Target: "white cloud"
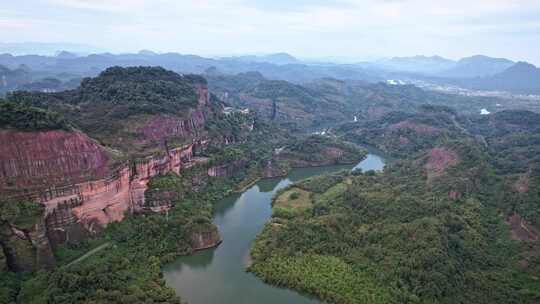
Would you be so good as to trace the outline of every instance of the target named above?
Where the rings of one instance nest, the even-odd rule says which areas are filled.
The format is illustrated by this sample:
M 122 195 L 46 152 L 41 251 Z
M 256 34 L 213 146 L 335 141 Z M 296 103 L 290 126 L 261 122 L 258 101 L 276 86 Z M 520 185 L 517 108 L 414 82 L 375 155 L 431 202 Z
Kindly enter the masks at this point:
M 229 53 L 287 51 L 302 56 L 380 56 L 426 54 L 438 54 L 452 57 L 467 56 L 468 52 L 511 57 L 527 55 L 524 59 L 540 61 L 540 50 L 539 31 L 540 0 L 457 0 L 450 1 L 406 0 L 337 0 L 333 1 L 313 0 L 200 0 L 196 1 L 178 0 L 27 0 L 25 5 L 10 0 L 3 8 L 11 14 L 0 14 L 0 27 L 14 29 L 9 31 L 0 31 L 0 40 L 22 37 L 27 40 L 57 39 L 95 45 L 123 51 L 140 48 L 208 54 Z
M 47 0 L 53 5 L 60 6 L 77 9 L 85 9 L 101 11 L 120 12 L 128 12 L 135 9 L 135 10 L 140 9 L 151 4 L 151 1 L 145 0 Z

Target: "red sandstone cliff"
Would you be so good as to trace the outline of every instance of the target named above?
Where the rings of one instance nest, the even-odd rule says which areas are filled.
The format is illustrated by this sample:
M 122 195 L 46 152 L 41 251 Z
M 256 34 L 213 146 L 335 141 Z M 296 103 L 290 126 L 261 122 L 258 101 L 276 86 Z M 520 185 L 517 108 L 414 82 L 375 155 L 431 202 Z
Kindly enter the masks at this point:
M 110 172 L 107 165 L 109 157 L 103 148 L 84 134 L 77 131 L 72 132 L 60 130 L 49 131 L 27 132 L 12 130 L 0 130 L 0 188 L 0 192 L 5 196 L 27 194 L 24 192 L 41 192 L 46 195 L 43 190 L 50 186 L 64 185 L 81 182 L 86 180 L 103 178 Z
M 210 100 L 209 92 L 207 87 L 202 85 L 196 85 L 196 91 L 198 95 L 198 107 L 189 114 L 187 119 L 183 119 L 173 116 L 157 115 L 148 120 L 140 131 L 143 135 L 143 139 L 146 141 L 161 141 L 171 137 L 194 138 L 198 137 L 201 129 L 204 125 L 207 119 L 207 110 Z
M 80 131 L 47 131 L 25 132 L 13 130 L 0 130 L 0 195 L 4 198 L 22 199 L 29 198 L 45 206 L 44 221 L 33 231 L 29 231 L 26 238 L 15 234 L 12 227 L 3 228 L 3 239 L 17 241 L 13 246 L 5 245 L 7 252 L 23 243 L 25 254 L 13 253 L 14 270 L 26 270 L 45 267 L 54 263 L 50 246 L 69 241 L 76 241 L 99 232 L 110 222 L 122 220 L 126 213 L 139 211 L 143 209 L 147 184 L 152 177 L 170 172 L 180 173 L 183 168 L 192 165 L 193 143 L 201 140 L 200 135 L 207 118 L 209 95 L 206 86 L 199 85 L 195 88 L 199 96 L 199 106 L 184 118 L 156 115 L 147 120 L 142 129 L 136 131 L 145 142 L 157 142 L 161 148 L 158 155 L 151 155 L 133 163 L 127 162 L 118 165 L 114 168 L 110 166 L 110 156 L 106 149 Z M 186 144 L 171 149 L 166 143 L 167 139 L 175 137 Z M 171 205 L 164 204 L 150 210 L 160 211 L 167 210 Z

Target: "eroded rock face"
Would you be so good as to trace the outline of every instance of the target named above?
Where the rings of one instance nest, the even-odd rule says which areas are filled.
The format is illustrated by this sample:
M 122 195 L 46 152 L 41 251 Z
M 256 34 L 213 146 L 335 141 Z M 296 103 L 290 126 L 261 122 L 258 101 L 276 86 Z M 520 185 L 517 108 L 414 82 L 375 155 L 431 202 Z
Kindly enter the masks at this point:
M 74 198 L 57 205 L 53 210 L 46 218 L 47 235 L 52 246 L 68 242 L 76 242 L 87 237 L 88 236 L 88 232 L 81 222 L 76 216 L 72 209 L 79 207 L 82 203 L 78 199 Z
M 83 133 L 77 131 L 71 132 L 61 130 L 30 132 L 11 130 L 0 130 L 0 187 L 0 191 L 5 197 L 21 194 L 21 188 L 31 192 L 38 192 L 43 195 L 47 195 L 45 189 L 54 186 L 78 183 L 86 180 L 103 178 L 110 172 L 107 165 L 109 157 L 102 147 Z
M 4 247 L 0 246 L 0 272 L 7 271 L 8 271 L 8 267 L 6 259 L 3 248 Z
M 0 244 L 4 253 L 7 267 L 10 270 L 19 272 L 24 271 L 33 271 L 37 269 L 52 269 L 55 265 L 55 260 L 49 240 L 47 236 L 44 220 L 40 219 L 31 229 L 19 229 L 5 222 L 0 225 Z
M 377 119 L 381 118 L 386 114 L 392 111 L 393 110 L 391 107 L 379 106 L 371 106 L 373 107 L 369 107 L 367 111 L 367 115 L 369 119 Z
M 269 178 L 286 176 L 288 172 L 287 168 L 280 166 L 278 162 L 277 161 L 269 160 L 263 168 L 262 170 L 262 174 L 261 174 L 263 178 Z
M 75 241 L 84 235 L 77 226 L 82 226 L 89 235 L 97 234 L 110 222 L 122 220 L 126 213 L 142 211 L 145 201 L 144 193 L 151 178 L 158 175 L 170 172 L 179 173 L 185 163 L 190 162 L 192 155 L 192 144 L 183 147 L 170 150 L 165 155 L 149 157 L 143 160 L 138 161 L 132 166 L 124 165 L 117 170 L 115 174 L 105 179 L 90 181 L 69 186 L 69 189 L 55 194 L 61 194 L 40 202 L 46 206 L 46 216 L 49 229 L 54 236 L 55 241 L 70 240 Z
M 459 160 L 456 153 L 444 147 L 437 147 L 430 150 L 428 155 L 428 159 L 425 167 L 427 174 L 428 182 L 444 174 L 445 170 L 449 167 L 457 164 Z
M 144 193 L 151 178 L 157 175 L 172 172 L 179 173 L 185 165 L 191 163 L 193 145 L 189 144 L 185 146 L 169 150 L 163 155 L 148 157 L 133 164 L 123 164 L 109 176 L 99 179 L 95 179 L 72 184 L 49 184 L 47 190 L 37 190 L 29 196 L 45 206 L 45 214 L 42 222 L 31 231 L 15 233 L 12 227 L 3 228 L 7 260 L 10 268 L 15 271 L 28 271 L 39 268 L 46 268 L 55 264 L 50 247 L 66 242 L 77 242 L 89 236 L 97 234 L 109 223 L 122 220 L 128 212 L 142 211 L 145 201 Z M 159 212 L 171 208 L 170 204 L 159 205 Z M 72 181 L 69 177 L 65 180 L 53 180 L 65 183 Z M 31 176 L 25 180 L 32 180 Z
M 145 194 L 146 199 L 142 209 L 158 213 L 170 210 L 172 208 L 174 200 L 180 197 L 180 195 L 177 191 L 170 189 L 155 189 L 151 190 L 146 190 Z
M 198 229 L 199 231 L 192 232 L 191 237 L 191 244 L 194 250 L 201 250 L 215 247 L 219 245 L 221 241 L 219 234 L 216 227 L 212 225 L 210 225 L 203 229 Z
M 438 134 L 442 131 L 440 129 L 424 124 L 414 122 L 412 121 L 407 120 L 394 124 L 390 125 L 389 128 L 392 131 L 394 131 L 402 129 L 409 129 L 421 134 Z
M 529 189 L 529 181 L 531 173 L 531 169 L 530 169 L 525 173 L 520 175 L 517 181 L 515 182 L 514 187 L 515 190 L 520 193 L 527 193 Z
M 30 231 L 17 230 L 8 223 L 3 223 L 1 229 L 3 253 L 9 268 L 15 271 L 23 271 L 51 267 L 54 263 L 51 247 L 66 242 L 77 242 L 89 236 L 98 234 L 107 224 L 124 219 L 126 214 L 146 210 L 158 212 L 165 211 L 173 206 L 165 196 L 152 205 L 145 204 L 145 192 L 152 177 L 171 172 L 178 173 L 197 162 L 193 157 L 193 146 L 206 140 L 200 134 L 208 116 L 209 93 L 205 85 L 196 85 L 199 96 L 199 105 L 183 119 L 177 117 L 155 116 L 147 121 L 142 131 L 136 130 L 142 137 L 143 142 L 151 141 L 159 143 L 160 151 L 153 155 L 134 162 L 124 162 L 111 167 L 110 155 L 105 148 L 79 131 L 47 131 L 25 132 L 13 130 L 0 130 L 0 194 L 2 198 L 17 199 L 30 199 L 45 206 L 43 219 Z M 207 248 L 220 241 L 216 231 L 200 231 L 193 239 L 195 248 Z M 178 147 L 171 147 L 166 143 L 169 137 L 175 138 L 175 142 L 186 142 Z M 215 174 L 224 174 L 218 168 Z M 226 168 L 226 174 L 233 170 Z
M 171 137 L 179 137 L 187 139 L 192 138 L 196 138 L 200 129 L 203 127 L 207 119 L 206 110 L 210 100 L 210 97 L 208 89 L 205 85 L 197 85 L 195 89 L 198 95 L 198 106 L 193 112 L 189 114 L 187 119 L 184 119 L 174 116 L 157 115 L 148 120 L 141 130 L 146 140 L 161 141 Z
M 537 241 L 540 237 L 538 232 L 524 219 L 520 215 L 516 213 L 509 217 L 507 223 L 509 224 L 511 233 L 511 238 L 516 240 L 525 241 Z
M 237 170 L 245 165 L 245 161 L 239 160 L 230 163 L 216 166 L 211 166 L 213 167 L 208 168 L 207 172 L 208 176 L 215 177 L 229 177 L 233 175 L 236 170 L 237 172 Z

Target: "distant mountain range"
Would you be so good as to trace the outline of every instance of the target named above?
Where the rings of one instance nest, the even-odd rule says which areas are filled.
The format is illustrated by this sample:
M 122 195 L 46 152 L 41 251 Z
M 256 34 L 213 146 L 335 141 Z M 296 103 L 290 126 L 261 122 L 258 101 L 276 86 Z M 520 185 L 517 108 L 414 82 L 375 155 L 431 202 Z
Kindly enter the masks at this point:
M 438 56 L 428 57 L 424 56 L 404 57 L 395 57 L 387 60 L 360 64 L 363 68 L 370 70 L 381 70 L 390 74 L 389 79 L 400 78 L 409 79 L 420 79 L 424 81 L 433 82 L 443 85 L 457 85 L 464 88 L 479 90 L 500 91 L 522 94 L 540 94 L 540 69 L 530 63 L 522 62 L 517 63 L 507 59 L 490 57 L 482 55 L 477 55 L 454 61 Z
M 365 64 L 363 66 L 375 69 L 380 69 L 388 71 L 399 72 L 417 73 L 421 74 L 441 77 L 458 78 L 473 78 L 493 75 L 501 72 L 513 65 L 513 61 L 502 58 L 494 58 L 482 55 L 477 55 L 468 57 L 456 61 L 438 56 L 432 56 L 396 57 Z
M 491 76 L 465 80 L 461 80 L 459 84 L 464 87 L 486 90 L 507 91 L 525 94 L 540 94 L 540 69 L 533 65 L 525 62 L 518 62 L 501 72 Z
M 99 48 L 88 45 L 83 44 L 69 43 L 49 43 L 33 42 L 11 43 L 4 43 L 0 42 L 0 54 L 5 53 L 9 53 L 15 55 L 26 55 L 31 54 L 52 56 L 56 54 L 61 50 L 67 50 L 67 51 L 79 54 L 88 54 L 95 53 L 104 52 L 104 50 Z
M 432 74 L 451 69 L 456 65 L 455 61 L 438 56 L 433 56 L 429 57 L 425 56 L 416 56 L 412 57 L 394 57 L 389 59 L 376 61 L 366 65 L 373 68 L 377 68 L 385 70 L 406 72 L 419 73 Z
M 236 57 L 223 58 L 221 59 L 234 60 L 248 62 L 269 63 L 278 65 L 293 64 L 299 64 L 302 62 L 288 53 L 274 53 L 276 54 L 263 55 L 259 56 L 253 55 L 240 56 Z
M 457 78 L 470 78 L 488 76 L 502 72 L 516 63 L 512 61 L 502 58 L 494 58 L 481 55 L 474 56 L 461 59 L 455 63 L 453 67 L 441 73 L 442 76 Z
M 57 79 L 72 86 L 78 79 L 97 75 L 110 66 L 161 66 L 179 73 L 234 74 L 252 72 L 258 72 L 267 79 L 288 81 L 298 84 L 310 82 L 322 78 L 332 78 L 344 80 L 360 80 L 370 82 L 386 81 L 390 79 L 415 80 L 425 81 L 441 85 L 455 85 L 470 89 L 507 91 L 513 93 L 540 94 L 539 68 L 524 62 L 516 63 L 507 59 L 478 55 L 461 59 L 456 61 L 437 56 L 394 57 L 390 59 L 353 64 L 317 63 L 302 61 L 287 53 L 278 53 L 258 56 L 252 55 L 216 58 L 207 58 L 199 56 L 174 53 L 158 53 L 148 50 L 143 50 L 137 53 L 117 54 L 106 53 L 83 55 L 69 50 L 63 51 L 55 51 L 53 56 L 0 54 L 0 64 L 3 68 L 3 85 L 0 89 L 0 93 L 16 89 L 40 88 L 42 90 L 53 90 L 50 85 L 56 83 L 53 79 Z M 24 67 L 25 77 L 6 72 L 20 69 Z

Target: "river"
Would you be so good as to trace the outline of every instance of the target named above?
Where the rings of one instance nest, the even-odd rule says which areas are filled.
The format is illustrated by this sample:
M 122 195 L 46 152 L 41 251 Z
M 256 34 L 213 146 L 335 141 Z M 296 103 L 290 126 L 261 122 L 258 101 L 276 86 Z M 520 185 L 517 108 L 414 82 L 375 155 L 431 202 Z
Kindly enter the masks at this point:
M 355 166 L 333 166 L 310 168 L 294 169 L 285 177 L 261 180 L 257 183 L 242 193 L 229 196 L 216 204 L 214 217 L 213 221 L 218 228 L 224 243 L 216 248 L 197 252 L 189 256 L 181 257 L 174 262 L 164 267 L 163 271 L 167 284 L 175 290 L 177 294 L 190 304 L 212 304 L 216 303 L 227 304 L 262 304 L 279 303 L 284 304 L 323 303 L 288 289 L 278 288 L 264 283 L 254 275 L 245 271 L 249 258 L 249 251 L 251 243 L 271 216 L 271 199 L 275 192 L 298 180 L 323 173 L 360 168 L 365 171 L 370 170 L 381 170 L 384 166 L 384 159 L 372 152 L 361 162 Z

